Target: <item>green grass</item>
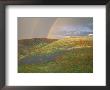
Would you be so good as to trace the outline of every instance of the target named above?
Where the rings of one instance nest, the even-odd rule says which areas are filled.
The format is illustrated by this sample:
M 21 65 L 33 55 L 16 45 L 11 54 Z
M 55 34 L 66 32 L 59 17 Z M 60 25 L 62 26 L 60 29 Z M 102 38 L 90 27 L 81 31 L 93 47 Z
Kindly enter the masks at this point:
M 24 58 L 28 56 L 39 55 L 41 52 L 42 51 L 41 48 L 57 40 L 55 39 L 50 40 L 52 39 L 46 39 L 42 38 L 44 39 L 39 38 L 37 39 L 33 39 L 19 40 L 18 43 L 18 60 L 22 60 Z
M 25 58 L 27 54 L 28 55 L 32 56 L 35 55 L 40 55 L 45 54 L 45 55 L 49 54 L 53 54 L 57 51 L 61 50 L 64 53 L 60 55 L 55 58 L 54 60 L 40 63 L 38 64 L 30 64 L 18 66 L 18 72 L 21 73 L 92 73 L 93 71 L 93 53 L 92 42 L 92 38 L 90 37 L 79 37 L 75 38 L 71 37 L 73 38 L 66 38 L 59 40 L 55 41 L 57 40 L 51 42 L 51 43 L 42 42 L 38 44 L 30 45 L 30 47 L 26 47 L 29 49 L 24 49 L 22 50 L 27 50 L 27 52 L 24 52 L 26 54 L 21 54 L 21 52 L 23 52 L 23 51 L 20 50 L 19 52 L 20 54 L 18 55 L 23 55 L 24 57 L 22 58 Z M 65 48 L 70 48 L 72 47 L 82 47 L 80 48 L 76 48 L 69 50 L 65 50 Z M 19 56 L 19 60 L 21 57 L 22 56 Z M 91 46 L 89 47 L 86 46 Z M 25 48 L 25 45 L 24 46 Z
M 81 49 L 77 49 L 66 52 L 64 52 L 64 54 L 58 57 L 56 57 L 56 60 L 43 63 L 39 64 L 25 65 L 22 66 L 18 68 L 18 72 L 30 73 L 28 72 L 35 73 L 37 72 L 42 73 L 40 72 L 44 73 L 46 72 L 61 73 L 67 73 L 65 72 L 72 73 L 89 73 L 93 72 L 93 67 L 92 63 L 93 59 L 92 56 L 93 58 L 92 53 L 92 48 L 83 48 Z

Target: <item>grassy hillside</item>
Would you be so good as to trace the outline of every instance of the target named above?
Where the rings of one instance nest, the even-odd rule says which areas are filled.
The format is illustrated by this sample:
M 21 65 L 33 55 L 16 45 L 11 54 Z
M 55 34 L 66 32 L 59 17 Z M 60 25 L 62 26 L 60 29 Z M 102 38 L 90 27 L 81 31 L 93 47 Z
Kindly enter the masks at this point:
M 58 40 L 49 44 L 44 46 L 45 47 L 40 48 L 41 51 L 40 52 L 38 51 L 39 53 L 43 53 L 46 54 L 44 53 L 48 54 L 54 52 L 58 50 L 66 50 L 73 47 L 83 47 L 81 48 L 88 47 L 92 47 L 92 43 L 93 45 L 92 41 L 92 37 L 69 37 L 71 38 L 66 38 Z
M 48 45 L 48 44 L 53 42 L 57 40 L 58 39 L 53 39 L 39 38 L 33 38 L 35 39 L 30 39 L 18 40 L 18 60 L 20 60 L 28 56 L 37 55 L 36 51 L 37 51 L 42 47 Z
M 84 36 L 80 37 L 71 37 L 58 40 L 40 39 L 29 40 L 23 41 L 24 40 L 19 41 L 19 57 L 18 55 L 19 62 L 24 60 L 25 62 L 24 64 L 18 66 L 18 72 L 23 73 L 35 73 L 39 72 L 44 73 L 44 72 L 55 73 L 89 73 L 93 72 L 93 44 L 92 37 Z M 41 62 L 39 63 L 35 63 L 27 64 L 26 62 L 26 57 L 28 59 L 28 57 L 33 58 L 33 56 L 36 61 L 39 59 L 41 59 Z M 27 59 L 28 63 L 29 61 L 30 60 L 28 60 Z M 38 57 L 41 56 L 40 58 Z M 37 57 L 34 57 L 35 56 Z

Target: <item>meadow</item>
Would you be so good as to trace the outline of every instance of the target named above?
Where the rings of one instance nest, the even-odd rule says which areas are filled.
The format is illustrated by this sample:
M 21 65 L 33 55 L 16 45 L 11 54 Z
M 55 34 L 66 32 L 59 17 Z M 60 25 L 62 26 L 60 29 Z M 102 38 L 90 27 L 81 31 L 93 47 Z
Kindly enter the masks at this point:
M 69 37 L 61 39 L 56 39 L 40 38 L 26 39 L 22 40 L 18 40 L 18 72 L 21 73 L 92 73 L 93 71 L 93 37 L 91 36 L 77 36 L 73 37 Z

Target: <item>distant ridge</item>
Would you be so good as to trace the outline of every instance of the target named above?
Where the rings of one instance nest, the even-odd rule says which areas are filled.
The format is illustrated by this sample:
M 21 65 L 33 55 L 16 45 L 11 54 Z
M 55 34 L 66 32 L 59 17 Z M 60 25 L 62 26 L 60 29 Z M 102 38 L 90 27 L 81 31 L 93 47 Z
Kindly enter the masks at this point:
M 18 43 L 25 44 L 23 45 L 28 45 L 34 43 L 38 43 L 42 42 L 45 43 L 43 42 L 50 43 L 54 41 L 58 40 L 59 39 L 54 39 L 42 38 L 33 38 L 31 39 L 22 39 L 18 40 Z

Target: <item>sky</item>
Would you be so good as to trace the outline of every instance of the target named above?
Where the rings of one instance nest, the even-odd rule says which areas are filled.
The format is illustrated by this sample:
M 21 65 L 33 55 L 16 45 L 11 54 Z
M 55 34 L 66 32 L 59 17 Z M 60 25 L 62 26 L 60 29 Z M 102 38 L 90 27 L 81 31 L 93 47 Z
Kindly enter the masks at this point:
M 57 39 L 64 38 L 66 36 L 84 36 L 90 34 L 94 33 L 93 32 L 93 18 L 91 17 L 18 17 L 18 39 L 23 39 L 40 38 L 44 38 Z

